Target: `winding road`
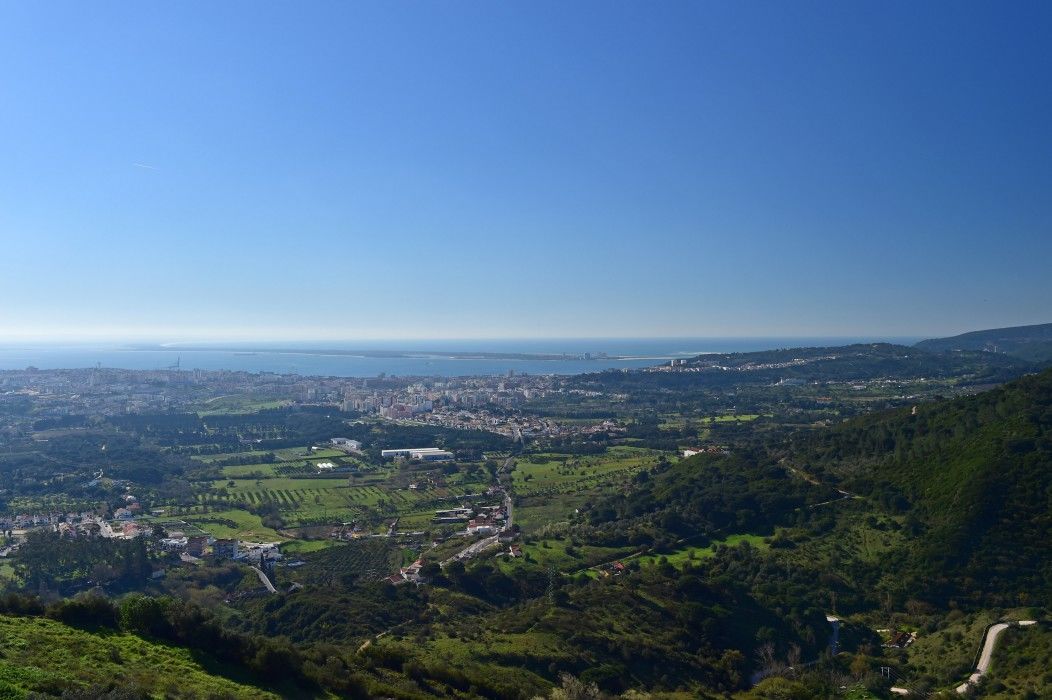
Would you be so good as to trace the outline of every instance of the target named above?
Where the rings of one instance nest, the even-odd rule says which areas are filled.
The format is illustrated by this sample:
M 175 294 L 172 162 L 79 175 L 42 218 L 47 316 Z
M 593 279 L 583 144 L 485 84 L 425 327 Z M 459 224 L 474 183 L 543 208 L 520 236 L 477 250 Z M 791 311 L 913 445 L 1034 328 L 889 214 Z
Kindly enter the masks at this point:
M 279 593 L 266 574 L 257 566 L 250 566 L 257 574 L 261 582 L 271 594 Z
M 988 671 L 997 642 L 1001 634 L 1011 626 L 1028 627 L 1036 624 L 1036 620 L 1022 620 L 994 624 L 987 630 L 983 647 L 975 670 L 966 681 L 956 688 L 957 694 L 966 694 L 971 687 L 977 684 Z

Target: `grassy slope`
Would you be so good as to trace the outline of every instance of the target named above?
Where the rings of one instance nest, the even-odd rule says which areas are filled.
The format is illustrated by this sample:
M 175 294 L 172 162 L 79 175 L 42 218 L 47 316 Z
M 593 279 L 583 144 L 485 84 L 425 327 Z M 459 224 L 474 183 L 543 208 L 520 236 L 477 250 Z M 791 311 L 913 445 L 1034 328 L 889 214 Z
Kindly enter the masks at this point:
M 67 688 L 113 683 L 123 687 L 139 687 L 154 697 L 204 697 L 219 695 L 241 698 L 278 698 L 275 694 L 245 683 L 246 679 L 234 680 L 218 675 L 224 667 L 209 659 L 199 658 L 186 649 L 152 642 L 131 634 L 108 632 L 95 633 L 77 629 L 49 619 L 0 616 L 0 698 L 24 698 L 28 691 L 60 693 Z

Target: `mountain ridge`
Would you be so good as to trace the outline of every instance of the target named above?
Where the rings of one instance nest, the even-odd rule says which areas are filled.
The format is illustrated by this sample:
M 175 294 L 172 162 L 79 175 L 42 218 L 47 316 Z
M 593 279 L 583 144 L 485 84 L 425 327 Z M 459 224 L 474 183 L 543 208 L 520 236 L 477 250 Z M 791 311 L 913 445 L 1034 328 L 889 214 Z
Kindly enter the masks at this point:
M 982 351 L 1000 353 L 1020 358 L 1028 361 L 1044 363 L 1052 362 L 1052 323 L 1039 324 L 972 331 L 949 337 L 921 340 L 912 347 L 933 352 L 962 351 Z

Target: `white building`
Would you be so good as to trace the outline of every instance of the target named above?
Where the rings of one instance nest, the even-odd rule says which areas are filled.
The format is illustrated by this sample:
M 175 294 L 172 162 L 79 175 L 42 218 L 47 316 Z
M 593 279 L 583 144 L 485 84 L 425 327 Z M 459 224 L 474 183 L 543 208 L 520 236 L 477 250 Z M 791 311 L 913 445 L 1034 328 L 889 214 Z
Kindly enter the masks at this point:
M 344 451 L 357 452 L 361 451 L 362 445 L 360 441 L 339 437 L 330 439 L 331 444 L 336 448 Z
M 401 448 L 397 449 L 381 450 L 381 457 L 385 459 L 404 458 L 430 462 L 439 461 L 449 461 L 454 459 L 454 453 L 437 448 Z

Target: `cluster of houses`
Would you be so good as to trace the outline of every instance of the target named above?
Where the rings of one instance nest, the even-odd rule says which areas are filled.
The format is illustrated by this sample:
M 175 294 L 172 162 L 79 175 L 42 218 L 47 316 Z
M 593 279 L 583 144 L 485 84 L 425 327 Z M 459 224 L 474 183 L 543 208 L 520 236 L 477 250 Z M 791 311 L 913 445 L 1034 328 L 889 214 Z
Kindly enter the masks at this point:
M 507 516 L 503 505 L 488 505 L 476 508 L 465 506 L 452 509 L 436 510 L 432 522 L 436 524 L 464 524 L 466 535 L 494 535 L 504 528 Z
M 191 558 L 199 559 L 209 554 L 216 559 L 227 559 L 232 560 L 241 559 L 264 562 L 281 560 L 282 556 L 277 543 L 259 543 L 243 542 L 233 538 L 213 538 L 207 535 L 187 535 L 181 532 L 169 532 L 169 536 L 161 540 L 160 544 L 164 550 L 181 554 L 184 559 Z
M 139 503 L 130 503 L 136 508 L 121 507 L 114 511 L 115 522 L 111 522 L 101 517 L 94 511 L 42 514 L 20 514 L 8 517 L 0 517 L 0 531 L 16 538 L 33 529 L 49 529 L 71 538 L 79 537 L 134 538 L 144 533 L 140 525 L 133 520 L 135 513 L 139 511 Z
M 501 530 L 504 526 L 506 517 L 503 506 L 499 505 L 482 506 L 476 515 L 468 520 L 466 532 L 472 535 L 490 535 L 495 534 Z
M 78 523 L 84 520 L 94 519 L 97 515 L 93 512 L 74 513 L 70 513 L 30 514 L 20 514 L 12 516 L 0 516 L 0 527 L 3 531 L 26 530 L 48 526 L 55 527 L 64 522 Z

